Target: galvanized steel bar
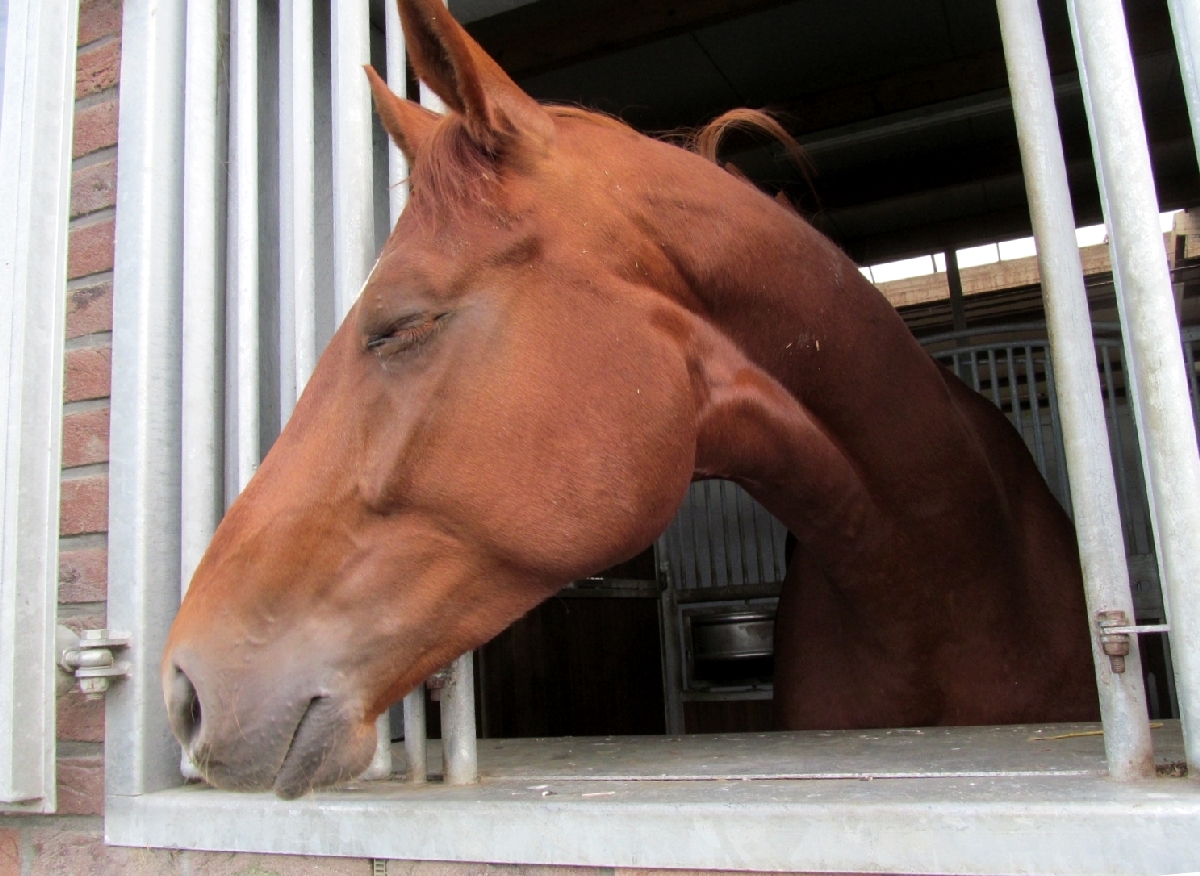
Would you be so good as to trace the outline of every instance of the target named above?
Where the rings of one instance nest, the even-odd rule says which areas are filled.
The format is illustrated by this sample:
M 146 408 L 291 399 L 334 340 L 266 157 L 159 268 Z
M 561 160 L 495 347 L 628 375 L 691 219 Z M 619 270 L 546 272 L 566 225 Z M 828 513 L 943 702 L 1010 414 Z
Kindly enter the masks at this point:
M 229 483 L 226 498 L 230 503 L 251 479 L 260 461 L 259 248 L 260 244 L 258 151 L 259 141 L 258 106 L 258 0 L 231 0 L 231 118 L 230 181 L 228 234 L 229 298 L 227 335 L 230 375 L 226 385 L 231 447 L 227 460 Z
M 193 573 L 213 535 L 224 510 L 222 465 L 224 437 L 222 344 L 224 280 L 219 274 L 223 249 L 226 122 L 225 90 L 221 78 L 219 0 L 188 0 L 186 16 L 186 38 L 183 177 L 182 378 L 181 590 L 185 592 Z
M 473 652 L 461 656 L 451 664 L 448 682 L 442 693 L 441 714 L 445 783 L 451 785 L 472 784 L 478 782 L 478 767 L 475 722 Z
M 1168 0 L 1168 4 L 1179 58 L 1180 70 L 1192 128 L 1194 147 L 1200 159 L 1200 5 L 1193 0 Z
M 1188 398 L 1173 294 L 1159 223 L 1157 203 L 1130 48 L 1120 0 L 1069 0 L 1068 6 L 1107 225 L 1131 391 L 1158 557 L 1172 630 L 1171 639 L 1188 762 L 1192 769 L 1200 769 L 1200 461 Z
M 57 602 L 63 363 L 68 232 L 78 4 L 19 0 L 9 6 L 5 45 L 0 42 L 0 64 L 5 64 L 0 99 L 0 333 L 0 519 L 0 807 L 53 813 L 56 805 L 55 756 L 55 627 Z
M 403 699 L 403 721 L 405 750 L 407 765 L 406 780 L 413 783 L 422 783 L 426 781 L 428 760 L 425 691 L 425 687 L 423 683 Z
M 131 675 L 106 694 L 106 734 L 120 743 L 105 747 L 107 811 L 114 798 L 135 796 L 180 785 L 179 749 L 167 724 L 158 667 L 169 628 L 179 604 L 180 589 L 172 584 L 180 573 L 181 423 L 181 335 L 185 8 L 176 0 L 126 0 L 123 7 L 121 89 L 119 117 L 121 178 L 117 194 L 114 279 L 107 613 L 109 627 L 135 635 L 126 655 L 132 665 Z
M 1089 618 L 1104 610 L 1124 610 L 1131 619 L 1134 613 L 1121 532 L 1119 508 L 1097 371 L 1090 319 L 1045 44 L 1036 0 L 997 0 L 1043 288 L 1048 329 L 1057 379 L 1062 427 Z M 1137 642 L 1132 643 L 1126 673 L 1114 674 L 1095 634 L 1091 636 L 1109 772 L 1116 779 L 1129 780 L 1153 776 L 1154 765 Z M 1041 421 L 1033 408 L 1035 434 L 1040 436 Z M 1031 380 L 1031 399 L 1036 400 L 1036 382 Z M 1027 349 L 1027 361 L 1032 372 L 1032 356 Z
M 317 355 L 315 221 L 316 191 L 313 0 L 285 0 L 280 9 L 280 234 L 281 410 L 285 421 L 314 369 Z
M 406 47 L 399 17 L 398 4 L 394 2 L 384 2 L 387 81 L 392 91 L 402 97 L 407 97 Z M 389 160 L 389 171 L 388 176 L 390 218 L 393 228 L 407 202 L 408 191 L 407 180 L 409 172 L 407 159 L 397 146 L 389 140 L 388 150 Z
M 369 13 L 367 0 L 340 0 L 330 5 L 332 20 L 333 204 L 335 319 L 339 325 L 358 296 L 371 268 L 375 254 L 372 178 L 372 138 L 370 92 L 362 67 L 370 62 Z

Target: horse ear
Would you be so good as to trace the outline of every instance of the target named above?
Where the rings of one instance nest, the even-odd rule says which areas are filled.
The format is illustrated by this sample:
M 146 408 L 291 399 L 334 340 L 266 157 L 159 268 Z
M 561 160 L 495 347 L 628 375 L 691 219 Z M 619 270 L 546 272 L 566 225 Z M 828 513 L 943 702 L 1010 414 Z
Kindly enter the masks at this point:
M 483 147 L 493 151 L 514 136 L 527 136 L 546 143 L 553 137 L 553 120 L 541 106 L 521 90 L 450 14 L 442 0 L 398 0 L 400 16 L 409 56 L 417 75 L 443 100 L 449 109 L 465 116 L 471 137 Z
M 403 99 L 392 92 L 386 83 L 370 65 L 364 65 L 373 95 L 377 113 L 385 130 L 411 163 L 420 147 L 439 120 L 437 114 L 414 102 Z

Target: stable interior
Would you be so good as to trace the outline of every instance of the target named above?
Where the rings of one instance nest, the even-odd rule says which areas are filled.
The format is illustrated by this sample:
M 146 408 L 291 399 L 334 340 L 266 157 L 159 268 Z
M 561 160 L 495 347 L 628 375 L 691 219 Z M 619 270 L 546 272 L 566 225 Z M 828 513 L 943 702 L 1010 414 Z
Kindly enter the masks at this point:
M 656 0 L 507 2 L 451 0 L 450 9 L 521 86 L 540 100 L 574 103 L 608 112 L 651 134 L 696 127 L 723 111 L 738 106 L 771 108 L 804 146 L 812 166 L 795 168 L 776 145 L 733 135 L 723 156 L 768 192 L 781 192 L 864 267 L 927 256 L 939 267 L 930 273 L 877 283 L 932 354 L 1000 406 L 1024 435 L 1053 491 L 1070 510 L 1036 264 L 1033 255 L 961 268 L 962 295 L 952 302 L 943 254 L 1030 236 L 1030 222 L 995 5 L 924 0 L 878 3 L 761 0 L 685 6 Z M 788 555 L 784 528 L 732 483 L 695 484 L 675 522 L 654 548 L 592 579 L 576 582 L 514 624 L 476 654 L 477 729 L 481 739 L 758 732 L 772 729 L 770 623 Z M 1088 294 L 1097 331 L 1097 358 L 1118 472 L 1121 507 L 1139 623 L 1163 622 L 1162 598 L 1121 361 L 1111 266 L 1102 240 L 1083 250 Z M 1167 8 L 1164 0 L 1125 0 L 1159 201 L 1164 213 L 1200 204 L 1200 183 Z M 1050 0 L 1041 4 L 1076 218 L 1080 228 L 1103 222 L 1065 4 Z M 1200 301 L 1200 215 L 1176 213 L 1164 238 L 1190 354 L 1194 406 Z M 1154 720 L 1177 718 L 1167 636 L 1141 636 L 1149 712 Z M 428 708 L 430 738 L 439 736 L 438 709 Z M 480 742 L 486 776 L 489 746 Z

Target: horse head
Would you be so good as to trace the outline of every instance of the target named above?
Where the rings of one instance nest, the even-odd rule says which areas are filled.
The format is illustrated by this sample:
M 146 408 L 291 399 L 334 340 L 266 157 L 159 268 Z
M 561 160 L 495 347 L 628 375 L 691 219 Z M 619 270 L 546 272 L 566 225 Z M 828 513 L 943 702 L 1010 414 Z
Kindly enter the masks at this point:
M 616 122 L 579 111 L 545 109 L 519 89 L 451 17 L 439 0 L 402 0 L 400 7 L 410 56 L 418 74 L 450 108 L 443 117 L 392 94 L 369 69 L 377 109 L 387 131 L 411 162 L 412 194 L 356 303 L 324 352 L 290 420 L 250 483 L 230 508 L 195 573 L 171 632 L 161 668 L 171 728 L 206 778 L 222 788 L 274 790 L 287 798 L 354 775 L 367 765 L 375 744 L 374 718 L 438 667 L 486 641 L 566 583 L 631 557 L 651 544 L 672 517 L 696 469 L 699 407 L 686 327 L 696 319 L 679 303 L 680 271 L 640 220 L 647 191 L 671 198 L 670 181 L 647 180 L 646 151 L 682 151 L 644 138 Z M 706 172 L 726 176 L 704 160 L 692 158 Z

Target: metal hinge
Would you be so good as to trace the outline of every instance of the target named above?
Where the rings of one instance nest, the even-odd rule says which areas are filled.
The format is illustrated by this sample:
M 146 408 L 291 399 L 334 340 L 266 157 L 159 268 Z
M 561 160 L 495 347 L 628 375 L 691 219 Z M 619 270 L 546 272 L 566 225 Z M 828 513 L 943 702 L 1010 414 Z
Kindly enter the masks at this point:
M 90 700 L 100 699 L 109 688 L 111 681 L 128 676 L 131 668 L 129 661 L 118 658 L 115 652 L 128 647 L 130 642 L 130 634 L 106 629 L 83 630 L 78 634 L 59 624 L 57 645 L 58 665 L 67 675 L 74 677 L 81 692 Z
M 1112 672 L 1118 674 L 1125 672 L 1125 657 L 1130 653 L 1131 645 L 1130 636 L 1135 634 L 1166 633 L 1170 631 L 1170 624 L 1146 625 L 1129 624 L 1128 615 L 1122 609 L 1097 612 L 1097 622 L 1099 629 L 1099 640 L 1103 651 L 1109 658 Z

